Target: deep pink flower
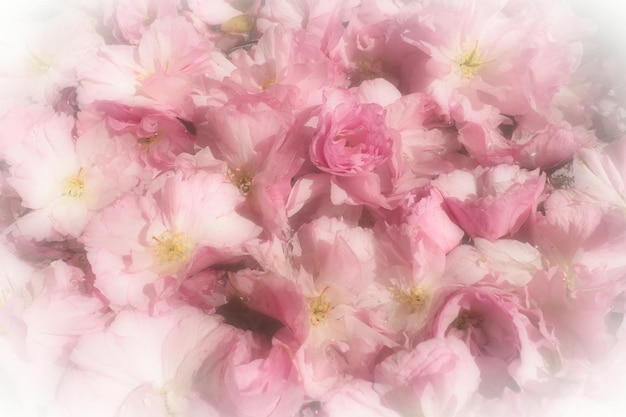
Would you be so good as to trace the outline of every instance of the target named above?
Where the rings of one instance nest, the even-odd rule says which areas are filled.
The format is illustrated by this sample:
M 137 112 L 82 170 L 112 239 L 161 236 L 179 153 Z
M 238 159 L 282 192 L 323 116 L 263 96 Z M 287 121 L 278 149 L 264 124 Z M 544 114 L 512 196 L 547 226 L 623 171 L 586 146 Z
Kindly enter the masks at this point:
M 328 92 L 318 120 L 316 132 L 312 139 L 309 152 L 313 164 L 323 171 L 340 176 L 348 176 L 371 171 L 382 165 L 391 157 L 393 150 L 393 140 L 385 124 L 384 111 L 380 105 L 374 104 L 359 104 L 348 91 L 336 90 Z

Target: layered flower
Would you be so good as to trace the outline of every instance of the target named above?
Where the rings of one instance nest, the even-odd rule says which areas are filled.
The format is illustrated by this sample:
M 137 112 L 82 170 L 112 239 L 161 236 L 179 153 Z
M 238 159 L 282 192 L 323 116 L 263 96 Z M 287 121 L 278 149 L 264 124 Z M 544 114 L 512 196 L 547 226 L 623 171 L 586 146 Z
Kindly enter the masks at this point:
M 622 138 L 603 147 L 584 150 L 574 161 L 573 167 L 576 187 L 590 197 L 594 201 L 608 208 L 622 210 L 626 207 L 626 138 Z
M 74 120 L 68 115 L 55 115 L 40 123 L 33 125 L 25 139 L 6 149 L 6 159 L 10 166 L 10 177 L 6 180 L 22 198 L 22 205 L 32 210 L 19 219 L 11 228 L 16 235 L 41 240 L 60 235 L 78 237 L 92 216 L 99 210 L 138 183 L 140 166 L 128 151 L 128 144 L 122 141 L 112 140 L 102 124 L 96 124 L 75 140 L 73 136 Z
M 269 347 L 249 334 L 238 338 L 217 368 L 208 370 L 212 375 L 208 376 L 204 382 L 202 389 L 208 398 L 211 398 L 221 412 L 234 417 L 250 417 L 254 416 L 273 417 L 279 417 L 293 414 L 297 412 L 303 400 L 303 391 L 298 382 L 298 375 L 288 351 L 279 345 Z
M 540 310 L 526 309 L 524 301 L 514 295 L 501 290 L 484 286 L 473 287 L 467 286 L 451 292 L 443 302 L 432 324 L 432 333 L 434 337 L 455 337 L 466 344 L 480 369 L 481 373 L 480 392 L 487 397 L 495 397 L 500 395 L 506 385 L 515 390 L 532 387 L 533 384 L 544 381 L 553 373 L 557 371 L 559 365 L 558 346 L 556 339 L 547 329 Z
M 66 8 L 63 12 L 54 14 L 47 19 L 39 21 L 18 20 L 17 24 L 10 26 L 13 30 L 9 36 L 4 35 L 0 51 L 3 57 L 0 67 L 0 82 L 8 84 L 2 85 L 3 100 L 19 98 L 29 102 L 52 104 L 58 99 L 63 88 L 77 86 L 77 67 L 83 62 L 93 58 L 95 49 L 104 43 L 103 37 L 97 33 L 94 18 L 82 11 Z
M 107 329 L 82 337 L 71 356 L 72 368 L 67 372 L 59 389 L 58 399 L 52 406 L 60 415 L 79 416 L 87 412 L 96 416 L 109 417 L 114 415 L 122 417 L 153 416 L 166 417 L 180 413 L 192 416 L 219 416 L 218 411 L 200 394 L 197 382 L 204 377 L 198 372 L 201 364 L 218 363 L 228 350 L 236 333 L 217 319 L 191 307 L 181 307 L 156 318 L 137 311 L 121 311 Z
M 313 164 L 320 169 L 331 174 L 342 176 L 349 176 L 372 171 L 386 162 L 392 155 L 394 142 L 390 133 L 385 125 L 384 112 L 380 105 L 374 104 L 359 104 L 348 91 L 335 90 L 328 93 L 325 103 L 320 113 L 315 134 L 312 139 L 309 152 Z
M 3 265 L 0 277 L 0 366 L 0 385 L 10 387 L 9 406 L 16 407 L 10 410 L 18 415 L 36 415 L 38 409 L 47 407 L 56 397 L 56 391 L 69 362 L 69 357 L 79 337 L 103 329 L 108 317 L 105 303 L 86 291 L 84 272 L 61 261 L 55 261 L 41 270 L 34 270 L 7 252 L 1 254 Z M 28 283 L 20 283 L 17 279 L 30 279 Z M 2 405 L 6 407 L 5 397 L 2 397 Z
M 594 404 L 617 392 L 606 387 L 624 369 L 620 360 L 611 372 L 595 372 L 595 366 L 610 367 L 626 335 L 626 138 L 619 138 L 624 57 L 605 59 L 603 48 L 581 43 L 589 27 L 560 0 L 345 0 L 66 0 L 63 5 L 37 9 L 37 24 L 1 26 L 0 99 L 0 390 L 0 414 L 46 417 L 316 417 L 346 416 L 425 417 L 564 414 L 580 408 L 603 415 Z
M 177 16 L 159 19 L 144 34 L 137 46 L 115 44 L 102 46 L 93 61 L 84 63 L 78 67 L 80 85 L 77 91 L 79 104 L 84 105 L 100 100 L 109 100 L 122 102 L 126 104 L 150 106 L 157 108 L 163 105 L 176 108 L 180 117 L 189 117 L 185 114 L 187 97 L 192 89 L 194 79 L 210 69 L 213 50 L 202 43 L 202 36 L 184 17 Z
M 583 37 L 588 26 L 581 21 L 579 33 L 556 24 L 545 25 L 546 14 L 558 21 L 561 16 L 572 17 L 565 6 L 558 9 L 552 8 L 549 13 L 534 4 L 512 6 L 503 1 L 496 0 L 486 2 L 478 9 L 470 0 L 449 3 L 431 2 L 415 12 L 413 18 L 397 17 L 398 25 L 395 29 L 402 40 L 424 54 L 421 58 L 417 58 L 414 67 L 405 66 L 402 76 L 413 92 L 424 89 L 435 94 L 439 102 L 444 106 L 456 92 L 496 107 L 503 113 L 513 115 L 543 110 L 549 107 L 553 96 L 578 65 L 581 54 L 581 45 L 576 41 Z M 450 29 L 449 20 L 458 20 L 460 24 Z M 413 71 L 415 65 L 423 71 Z
M 402 350 L 388 357 L 377 365 L 375 372 L 376 389 L 381 396 L 382 403 L 399 411 L 401 415 L 409 415 L 417 413 L 426 417 L 443 415 L 448 416 L 461 415 L 461 412 L 471 396 L 478 388 L 480 381 L 480 372 L 467 346 L 461 341 L 455 338 L 433 338 L 419 344 L 412 350 Z
M 513 165 L 500 165 L 492 168 L 477 168 L 473 172 L 461 171 L 455 171 L 439 178 L 436 183 L 443 193 L 445 197 L 446 204 L 457 223 L 470 237 L 482 237 L 493 241 L 501 237 L 517 232 L 535 209 L 543 192 L 545 183 L 545 175 L 535 171 L 527 171 Z
M 142 309 L 154 308 L 154 303 L 161 298 L 166 298 L 187 274 L 240 254 L 242 245 L 259 234 L 260 228 L 236 212 L 236 207 L 244 200 L 239 191 L 222 173 L 210 174 L 199 170 L 186 177 L 181 173 L 169 175 L 153 185 L 151 192 L 145 196 L 129 193 L 101 212 L 90 224 L 83 238 L 89 260 L 96 275 L 95 285 L 117 309 L 128 305 Z
M 194 139 L 195 129 L 192 124 L 178 117 L 175 112 L 170 109 L 157 110 L 149 107 L 130 106 L 115 102 L 102 101 L 97 103 L 94 107 L 98 114 L 105 118 L 110 132 L 115 136 L 124 136 L 123 140 L 136 141 L 135 150 L 139 158 L 149 165 L 157 170 L 163 170 L 173 167 L 177 155 L 184 152 L 191 154 L 194 150 Z
M 198 128 L 198 143 L 206 147 L 203 152 L 210 151 L 216 159 L 225 163 L 227 176 L 246 199 L 255 216 L 268 232 L 283 237 L 286 233 L 286 205 L 294 176 L 306 159 L 302 145 L 292 139 L 299 131 L 294 126 L 294 117 L 277 104 L 260 97 L 253 96 L 225 88 L 221 93 L 227 94 L 220 105 L 198 106 L 197 111 L 196 124 Z
M 176 16 L 180 5 L 180 0 L 144 0 L 140 1 L 120 0 L 108 0 L 105 4 L 105 20 L 118 40 L 132 44 L 137 44 L 145 32 L 154 21 L 167 16 Z

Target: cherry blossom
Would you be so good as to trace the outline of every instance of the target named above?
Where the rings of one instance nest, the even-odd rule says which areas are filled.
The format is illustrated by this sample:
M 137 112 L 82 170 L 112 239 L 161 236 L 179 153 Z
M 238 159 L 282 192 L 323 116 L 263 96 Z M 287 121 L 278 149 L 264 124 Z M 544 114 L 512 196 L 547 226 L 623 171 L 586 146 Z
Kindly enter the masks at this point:
M 623 76 L 626 57 L 618 43 L 602 44 L 609 26 L 575 0 L 105 0 L 59 0 L 18 15 L 3 7 L 0 47 L 0 415 L 27 417 L 202 417 L 463 416 L 624 415 L 618 384 L 623 383 L 626 300 L 626 138 Z

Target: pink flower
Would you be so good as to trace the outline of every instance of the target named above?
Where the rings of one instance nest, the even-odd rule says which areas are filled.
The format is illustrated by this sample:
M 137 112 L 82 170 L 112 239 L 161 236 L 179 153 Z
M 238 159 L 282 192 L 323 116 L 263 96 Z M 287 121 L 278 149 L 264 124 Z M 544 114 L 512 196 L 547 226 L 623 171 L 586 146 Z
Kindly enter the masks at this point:
M 220 25 L 229 20 L 239 16 L 243 16 L 246 12 L 250 12 L 245 5 L 252 5 L 256 2 L 238 2 L 234 0 L 188 0 L 187 3 L 192 12 L 208 25 Z
M 501 237 L 517 232 L 535 209 L 543 192 L 545 183 L 545 174 L 541 174 L 537 171 L 527 171 L 512 165 L 500 165 L 492 168 L 477 168 L 472 173 L 464 171 L 455 171 L 439 178 L 436 183 L 444 194 L 446 204 L 457 223 L 472 237 L 482 237 L 493 241 Z
M 156 20 L 168 16 L 176 16 L 180 5 L 180 0 L 143 0 L 139 1 L 121 0 L 108 0 L 105 11 L 105 20 L 118 40 L 132 44 L 137 44 L 150 25 Z
M 406 66 L 402 81 L 413 91 L 442 92 L 440 97 L 444 100 L 456 91 L 471 99 L 478 98 L 482 103 L 492 105 L 505 114 L 517 115 L 549 108 L 552 99 L 561 85 L 565 84 L 580 61 L 581 46 L 577 41 L 585 33 L 565 30 L 553 22 L 564 16 L 571 18 L 566 7 L 552 8 L 550 15 L 534 5 L 519 5 L 511 11 L 506 10 L 508 2 L 496 0 L 486 2 L 478 9 L 472 1 L 443 2 L 429 2 L 409 19 L 405 16 L 397 16 L 397 29 L 401 40 L 426 56 L 411 66 Z M 449 23 L 451 19 L 457 19 L 460 25 L 451 27 Z M 424 70 L 414 71 L 415 66 Z
M 403 416 L 392 408 L 387 406 L 382 400 L 376 391 L 373 384 L 366 380 L 355 378 L 347 382 L 318 402 L 314 401 L 304 405 L 299 413 L 303 417 L 311 417 L 315 416 L 328 417 L 339 417 L 352 414 L 364 417 L 398 417 Z
M 108 318 L 105 305 L 99 298 L 87 295 L 84 289 L 84 274 L 77 268 L 68 265 L 60 261 L 55 261 L 42 270 L 34 271 L 29 267 L 13 260 L 3 253 L 2 257 L 3 267 L 0 271 L 0 328 L 3 332 L 0 336 L 0 366 L 3 370 L 0 376 L 0 383 L 11 383 L 13 400 L 32 410 L 45 407 L 54 399 L 58 385 L 68 364 L 70 354 L 77 340 L 81 336 L 100 331 Z M 18 274 L 17 276 L 5 277 L 8 273 Z M 29 280 L 27 284 L 19 283 L 25 279 Z
M 115 415 L 122 417 L 153 416 L 165 417 L 174 413 L 195 416 L 219 416 L 218 412 L 199 392 L 198 382 L 203 376 L 199 374 L 200 365 L 210 366 L 218 363 L 228 351 L 236 332 L 223 324 L 216 318 L 189 307 L 181 307 L 158 317 L 151 317 L 143 313 L 130 310 L 119 313 L 107 329 L 83 337 L 73 351 L 71 359 L 73 366 L 66 374 L 60 387 L 55 407 L 64 411 L 64 415 L 73 417 L 88 413 L 94 416 L 109 417 Z
M 95 104 L 95 109 L 102 113 L 110 130 L 116 136 L 129 135 L 128 140 L 134 140 L 138 144 L 134 147 L 141 158 L 157 169 L 164 169 L 173 167 L 176 156 L 181 153 L 194 153 L 194 135 L 177 115 L 175 111 L 165 109 L 161 111 L 148 107 L 134 107 L 115 102 L 103 101 Z
M 572 362 L 574 376 L 576 371 L 576 361 L 584 360 L 593 363 L 602 359 L 610 350 L 616 341 L 610 321 L 613 313 L 621 315 L 620 301 L 617 296 L 623 288 L 623 283 L 611 282 L 609 274 L 599 269 L 593 270 L 580 265 L 572 267 L 553 267 L 545 271 L 538 272 L 528 286 L 529 297 L 542 311 L 547 325 L 554 329 L 554 333 L 560 343 L 560 349 L 565 364 L 563 372 L 567 376 L 567 365 Z M 623 266 L 620 271 L 623 275 Z
M 446 114 L 446 110 L 439 105 L 431 96 L 419 93 L 404 95 L 386 107 L 386 122 L 389 127 L 397 131 L 401 138 L 401 151 L 402 157 L 410 166 L 413 173 L 419 176 L 429 176 L 453 170 L 460 156 L 458 152 L 461 146 L 457 138 L 458 134 L 453 127 L 453 121 L 450 114 Z
M 556 370 L 550 362 L 558 359 L 558 346 L 555 338 L 547 329 L 540 310 L 525 308 L 523 300 L 519 300 L 516 296 L 499 289 L 484 286 L 480 287 L 464 287 L 450 293 L 443 302 L 432 324 L 432 336 L 437 337 L 456 337 L 467 345 L 481 371 L 481 382 L 479 390 L 484 396 L 491 397 L 498 396 L 507 385 L 514 389 L 529 387 L 534 383 L 545 381 Z
M 540 249 L 544 257 L 549 263 L 558 265 L 570 261 L 584 250 L 592 249 L 599 243 L 592 237 L 603 233 L 603 239 L 608 242 L 617 230 L 617 226 L 613 229 L 613 233 L 606 233 L 602 224 L 606 220 L 601 205 L 596 201 L 590 201 L 589 197 L 576 188 L 571 189 L 557 189 L 552 192 L 543 204 L 543 214 L 538 212 L 529 220 L 529 230 L 531 234 L 533 243 Z
M 426 187 L 421 189 L 417 189 L 407 195 L 403 203 L 404 218 L 407 226 L 411 231 L 416 241 L 425 240 L 425 246 L 433 245 L 444 253 L 448 253 L 458 245 L 463 237 L 463 231 L 455 224 L 450 219 L 443 207 L 444 199 L 440 192 L 436 188 Z
M 66 8 L 61 11 L 41 15 L 39 19 L 20 20 L 9 36 L 4 35 L 0 53 L 3 57 L 0 67 L 0 77 L 10 80 L 10 96 L 23 98 L 32 102 L 47 104 L 54 104 L 64 88 L 77 86 L 77 67 L 83 62 L 93 59 L 95 49 L 104 43 L 102 36 L 97 32 L 91 16 L 75 8 Z M 3 101 L 6 92 L 3 90 Z
M 179 115 L 184 118 L 190 117 L 186 113 L 188 97 L 194 86 L 195 79 L 210 69 L 213 49 L 212 44 L 205 43 L 199 32 L 183 16 L 159 18 L 145 33 L 137 46 L 113 44 L 103 46 L 97 50 L 97 57 L 92 61 L 83 63 L 78 69 L 80 84 L 77 90 L 79 104 L 83 106 L 101 100 L 110 100 L 137 106 L 149 106 L 157 108 L 164 106 L 177 109 Z
M 293 116 L 272 102 L 260 97 L 226 91 L 231 94 L 227 98 L 227 102 L 220 106 L 210 107 L 199 106 L 197 110 L 198 143 L 211 151 L 217 160 L 225 162 L 226 174 L 245 198 L 259 224 L 262 224 L 267 232 L 282 237 L 286 235 L 286 206 L 291 187 L 291 182 L 305 160 L 303 145 L 293 139 L 299 132 L 293 127 L 294 121 Z
M 589 196 L 593 202 L 607 208 L 623 210 L 626 206 L 626 137 L 625 137 L 604 146 L 583 150 L 578 157 L 574 159 L 573 169 L 574 173 L 574 183 L 577 189 Z
M 382 165 L 391 157 L 393 150 L 393 140 L 385 124 L 384 111 L 380 105 L 374 104 L 359 104 L 349 92 L 341 90 L 332 90 L 326 96 L 325 103 L 320 113 L 315 134 L 312 139 L 309 151 L 311 160 L 316 167 L 331 174 L 342 176 L 348 176 L 371 171 Z
M 19 219 L 12 227 L 17 235 L 40 240 L 59 235 L 80 236 L 85 226 L 94 214 L 137 183 L 140 166 L 128 152 L 128 143 L 111 139 L 102 124 L 95 125 L 75 140 L 72 136 L 74 121 L 70 116 L 56 115 L 31 128 L 28 137 L 8 148 L 6 152 L 11 174 L 7 181 L 21 197 L 23 206 L 32 210 Z
M 253 94 L 266 97 L 268 101 L 275 100 L 285 104 L 289 103 L 290 110 L 295 114 L 308 111 L 312 107 L 322 103 L 324 88 L 329 85 L 342 85 L 344 77 L 337 67 L 320 49 L 318 45 L 314 44 L 310 36 L 305 36 L 300 32 L 294 32 L 280 25 L 267 28 L 255 46 L 247 53 L 240 51 L 234 51 L 230 56 L 237 69 L 231 73 L 231 80 L 240 84 Z
M 203 268 L 241 253 L 241 246 L 247 241 L 257 236 L 261 229 L 235 211 L 243 199 L 238 190 L 223 174 L 198 171 L 188 176 L 178 173 L 165 176 L 155 183 L 150 193 L 144 196 L 129 193 L 101 212 L 90 224 L 83 237 L 89 259 L 96 276 L 95 284 L 117 309 L 129 305 L 141 309 L 153 308 L 157 300 L 168 297 L 184 277 Z
M 420 343 L 412 350 L 402 350 L 386 358 L 375 367 L 375 388 L 381 396 L 381 402 L 404 415 L 418 414 L 427 417 L 460 415 L 467 401 L 479 387 L 480 379 L 479 369 L 465 344 L 461 341 L 454 338 L 433 338 Z
M 298 411 L 303 399 L 303 392 L 298 380 L 298 375 L 288 351 L 279 345 L 269 347 L 255 341 L 248 333 L 248 337 L 240 337 L 230 348 L 220 365 L 220 369 L 210 369 L 212 379 L 210 383 L 205 382 L 204 387 L 207 397 L 211 398 L 223 414 L 234 417 L 279 417 L 292 415 Z
M 470 154 L 483 164 L 489 165 L 515 162 L 521 166 L 529 169 L 540 168 L 547 169 L 557 166 L 572 157 L 581 147 L 592 144 L 594 140 L 592 132 L 580 124 L 571 125 L 563 121 L 553 121 L 543 115 L 521 115 L 514 118 L 493 114 L 486 119 L 482 116 L 477 117 L 471 116 L 470 120 L 459 124 L 459 140 L 466 148 Z
M 499 283 L 506 282 L 515 286 L 525 286 L 542 267 L 542 254 L 531 244 L 512 239 L 499 239 L 493 242 L 482 238 L 474 238 L 472 245 L 463 244 L 457 247 L 446 257 L 446 268 L 443 275 L 446 281 L 457 284 L 471 285 L 482 280 L 493 281 Z

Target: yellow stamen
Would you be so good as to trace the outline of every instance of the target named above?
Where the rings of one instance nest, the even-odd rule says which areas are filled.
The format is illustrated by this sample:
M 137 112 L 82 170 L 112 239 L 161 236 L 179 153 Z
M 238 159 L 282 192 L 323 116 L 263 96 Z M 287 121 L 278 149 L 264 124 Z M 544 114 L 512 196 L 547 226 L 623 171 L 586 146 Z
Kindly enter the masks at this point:
M 158 133 L 156 133 L 152 135 L 147 137 L 138 138 L 137 141 L 141 146 L 147 147 L 151 144 L 156 142 L 159 138 L 160 137 Z
M 81 167 L 77 174 L 68 177 L 64 179 L 63 184 L 63 191 L 62 195 L 78 199 L 84 195 L 84 175 Z
M 222 24 L 220 28 L 222 32 L 238 34 L 242 34 L 250 32 L 254 25 L 255 21 L 254 17 L 247 15 L 239 15 L 228 20 Z
M 458 67 L 458 70 L 462 78 L 466 79 L 470 79 L 474 77 L 482 66 L 490 62 L 493 62 L 493 60 L 489 61 L 483 61 L 483 58 L 478 47 L 478 43 L 477 40 L 472 50 L 463 49 L 456 59 L 455 62 Z
M 261 85 L 261 90 L 265 91 L 270 85 L 275 83 L 276 81 L 276 79 L 272 77 L 267 77 L 263 82 Z
M 36 76 L 42 75 L 48 72 L 52 67 L 53 58 L 48 56 L 44 58 L 35 54 L 27 48 L 27 50 L 30 55 L 32 59 L 29 66 L 30 72 L 31 75 Z
M 418 287 L 413 287 L 408 290 L 400 290 L 396 288 L 391 289 L 394 294 L 394 298 L 401 304 L 409 309 L 411 313 L 415 312 L 419 310 L 425 305 L 427 298 L 427 294 L 422 288 Z
M 166 414 L 167 417 L 174 417 L 174 414 L 171 408 L 170 402 L 168 396 L 168 391 L 164 388 L 163 388 L 158 391 L 158 393 L 161 397 L 163 401 Z
M 328 288 L 327 286 L 322 292 L 319 296 L 307 299 L 307 303 L 309 307 L 311 325 L 315 326 L 319 324 L 324 321 L 332 309 L 330 302 L 327 301 L 325 297 L 325 293 Z
M 554 259 L 548 258 L 544 258 L 544 264 L 549 268 L 556 266 L 562 271 L 563 275 L 563 286 L 565 290 L 567 296 L 570 297 L 574 286 L 574 281 L 578 278 L 576 273 L 571 266 L 570 263 L 565 260 L 562 255 L 555 252 L 552 257 Z
M 371 60 L 366 59 L 362 60 L 357 61 L 354 69 L 349 74 L 348 78 L 353 86 L 359 85 L 362 81 L 378 78 L 382 73 L 382 62 L 379 60 Z
M 169 264 L 179 264 L 186 261 L 191 253 L 191 245 L 189 244 L 187 236 L 183 233 L 166 231 L 161 234 L 158 238 L 153 236 L 153 239 L 156 243 L 154 250 L 156 261 L 162 265 Z
M 250 193 L 252 186 L 252 182 L 253 176 L 247 171 L 237 168 L 234 171 L 229 168 L 227 174 L 230 180 L 240 191 L 242 195 L 246 196 Z

